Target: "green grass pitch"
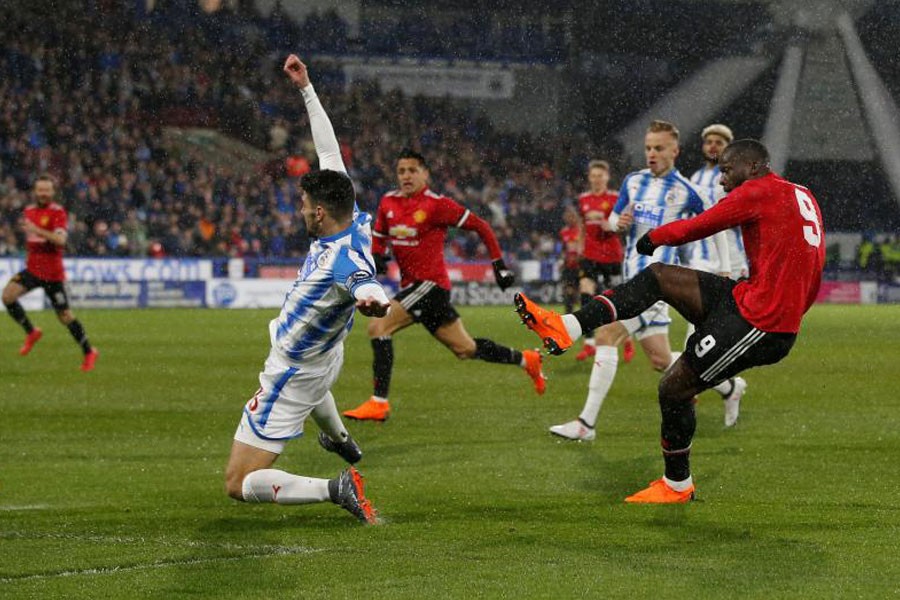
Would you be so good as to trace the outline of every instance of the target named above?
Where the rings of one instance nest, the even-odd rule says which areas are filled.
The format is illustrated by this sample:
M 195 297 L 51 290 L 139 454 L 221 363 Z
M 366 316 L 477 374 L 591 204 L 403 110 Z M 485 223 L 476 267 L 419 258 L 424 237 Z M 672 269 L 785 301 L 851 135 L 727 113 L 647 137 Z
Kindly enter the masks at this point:
M 900 306 L 816 306 L 791 355 L 781 364 L 745 374 L 750 385 L 737 428 L 723 430 L 721 400 L 711 392 L 700 398 L 693 461 L 699 501 L 681 506 L 630 506 L 621 500 L 661 474 L 654 375 L 642 354 L 622 368 L 603 409 L 595 443 L 565 443 L 551 438 L 546 427 L 576 417 L 584 398 L 590 367 L 569 355 L 547 359 L 548 392 L 537 398 L 518 369 L 476 362 L 461 363 L 417 326 L 397 335 L 391 421 L 347 424 L 366 452 L 360 466 L 385 525 L 365 528 L 331 504 L 291 507 L 237 504 L 223 495 L 222 474 L 241 406 L 256 389 L 258 373 L 268 349 L 266 322 L 278 311 L 80 311 L 80 317 L 102 353 L 95 373 L 81 374 L 77 346 L 49 312 L 32 315 L 46 334 L 29 358 L 16 355 L 22 333 L 4 316 L 0 336 L 0 598 L 533 598 L 795 598 L 882 598 L 900 594 Z M 344 370 L 334 392 L 341 409 L 354 406 L 370 395 L 370 350 L 362 317 L 347 342 Z M 462 309 L 469 332 L 522 347 L 535 344 L 509 308 Z M 277 466 L 301 474 L 330 478 L 343 467 L 340 459 L 319 449 L 311 422 L 306 437 L 291 443 Z M 682 343 L 683 323 L 673 329 L 673 345 Z

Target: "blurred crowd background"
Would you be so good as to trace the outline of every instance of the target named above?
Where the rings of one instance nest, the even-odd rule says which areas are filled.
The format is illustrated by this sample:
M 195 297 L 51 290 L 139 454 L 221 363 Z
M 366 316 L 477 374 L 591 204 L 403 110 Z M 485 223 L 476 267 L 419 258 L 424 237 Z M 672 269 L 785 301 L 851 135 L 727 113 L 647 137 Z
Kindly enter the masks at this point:
M 716 2 L 707 7 L 708 28 L 679 18 L 682 3 L 639 2 L 641 7 L 618 11 L 618 25 L 598 32 L 603 39 L 586 51 L 568 25 L 533 9 L 512 20 L 481 18 L 468 9 L 434 14 L 431 18 L 389 3 L 355 32 L 335 11 L 312 12 L 302 20 L 293 19 L 277 6 L 265 15 L 251 2 L 236 2 L 209 14 L 191 0 L 157 2 L 151 11 L 138 2 L 94 1 L 80 3 L 13 2 L 0 25 L 0 255 L 22 255 L 24 246 L 18 220 L 36 174 L 48 171 L 60 180 L 60 201 L 70 213 L 69 254 L 85 256 L 211 256 L 290 260 L 303 255 L 309 243 L 299 213 L 298 176 L 316 164 L 302 100 L 280 71 L 285 55 L 292 50 L 308 60 L 313 80 L 334 124 L 363 209 L 374 210 L 381 195 L 394 186 L 393 157 L 405 145 L 420 151 L 429 159 L 433 189 L 452 196 L 493 224 L 505 253 L 516 259 L 547 258 L 556 254 L 563 210 L 585 189 L 584 170 L 590 158 L 604 158 L 613 164 L 614 187 L 626 170 L 619 144 L 610 140 L 616 126 L 648 106 L 659 93 L 686 77 L 710 52 L 763 52 L 781 36 L 762 3 L 741 3 L 726 11 Z M 574 100 L 590 117 L 581 126 L 539 135 L 500 128 L 479 108 L 446 98 L 411 97 L 364 82 L 347 85 L 339 57 L 346 54 L 525 63 L 564 70 L 570 82 L 591 75 L 591 83 L 573 87 Z M 857 266 L 868 269 L 899 269 L 898 215 L 858 209 L 886 186 L 870 168 L 864 175 L 868 189 L 839 168 L 821 181 L 845 199 L 853 189 L 864 199 L 848 204 L 846 219 L 839 208 L 822 209 L 839 218 L 825 226 L 864 233 Z M 208 159 L 202 152 L 169 144 L 163 132 L 167 126 L 208 127 L 258 149 L 262 159 L 252 171 Z M 867 15 L 862 25 L 873 34 L 872 54 L 893 94 L 900 90 L 900 64 L 877 40 L 895 34 L 900 10 L 892 2 Z M 740 100 L 745 109 L 725 114 L 734 129 L 746 136 L 760 134 L 762 101 L 756 93 Z M 450 259 L 485 259 L 486 251 L 474 236 L 456 233 L 446 249 Z M 700 165 L 699 140 L 686 140 L 679 168 L 688 175 Z M 597 62 L 614 49 L 631 60 L 635 69 L 598 70 Z M 667 4 L 669 19 L 641 20 L 642 11 Z M 842 202 L 806 181 L 824 204 Z M 767 74 L 762 84 L 773 86 L 774 74 Z M 743 25 L 738 37 L 733 24 L 737 18 Z M 888 192 L 887 206 L 898 209 Z

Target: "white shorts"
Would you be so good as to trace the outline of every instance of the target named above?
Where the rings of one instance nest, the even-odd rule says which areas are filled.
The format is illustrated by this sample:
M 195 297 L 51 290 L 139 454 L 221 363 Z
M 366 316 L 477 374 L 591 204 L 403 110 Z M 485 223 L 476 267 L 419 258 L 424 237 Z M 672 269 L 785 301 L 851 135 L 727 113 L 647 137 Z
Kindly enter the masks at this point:
M 667 334 L 669 325 L 672 322 L 668 312 L 669 306 L 665 302 L 660 300 L 648 309 L 636 317 L 620 321 L 630 335 L 633 335 L 638 341 L 654 335 Z
M 234 436 L 235 440 L 261 449 L 280 454 L 286 441 L 303 435 L 303 425 L 309 415 L 328 395 L 339 374 L 343 360 L 343 344 L 338 344 L 327 353 L 296 363 L 285 360 L 274 348 L 270 351 L 263 370 L 259 375 L 260 388 L 245 405 L 241 419 Z

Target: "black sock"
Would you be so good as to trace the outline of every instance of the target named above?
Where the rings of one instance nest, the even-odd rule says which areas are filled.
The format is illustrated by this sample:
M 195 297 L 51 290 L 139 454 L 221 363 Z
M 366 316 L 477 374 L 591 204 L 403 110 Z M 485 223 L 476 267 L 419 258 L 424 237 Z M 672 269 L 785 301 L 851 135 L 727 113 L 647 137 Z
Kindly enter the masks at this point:
M 521 365 L 522 355 L 520 351 L 504 346 L 498 344 L 490 340 L 482 338 L 475 338 L 476 348 L 474 358 L 494 363 L 517 365 Z
M 661 292 L 658 280 L 652 268 L 646 268 L 628 282 L 602 292 L 602 294 L 609 302 L 594 299 L 573 314 L 578 320 L 584 332 L 617 320 L 622 320 L 638 316 L 661 298 Z M 610 302 L 615 309 L 611 309 Z
M 690 464 L 689 460 L 692 440 L 696 426 L 696 419 L 693 398 L 686 401 L 677 401 L 661 400 L 660 404 L 662 416 L 661 435 L 661 442 L 665 465 L 665 476 L 672 481 L 682 481 L 690 477 Z
M 373 354 L 374 395 L 386 399 L 388 396 L 391 379 L 394 356 L 392 341 L 391 337 L 373 338 L 371 342 Z
M 574 309 L 574 298 L 573 294 L 565 293 L 564 292 L 564 296 L 565 314 L 572 313 Z
M 91 346 L 84 331 L 83 327 L 77 319 L 69 323 L 67 327 L 73 337 L 80 346 L 85 355 L 91 351 Z
M 585 293 L 580 293 L 580 305 L 582 309 L 583 309 L 591 303 L 595 301 L 593 294 Z M 583 327 L 582 335 L 585 339 L 589 339 L 593 337 L 593 328 L 587 329 Z
M 25 330 L 26 334 L 30 334 L 35 329 L 28 318 L 22 305 L 17 301 L 5 305 L 10 317 L 19 324 Z

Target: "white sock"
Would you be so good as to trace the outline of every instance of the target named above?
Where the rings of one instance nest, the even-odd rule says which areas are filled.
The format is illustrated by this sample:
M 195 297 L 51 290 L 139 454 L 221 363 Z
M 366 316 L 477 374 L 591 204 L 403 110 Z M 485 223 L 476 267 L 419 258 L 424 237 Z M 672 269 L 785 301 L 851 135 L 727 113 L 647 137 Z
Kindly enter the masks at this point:
M 280 504 L 302 504 L 329 501 L 328 480 L 299 476 L 275 469 L 263 469 L 252 472 L 245 477 L 242 483 L 242 494 L 245 501 L 250 502 L 274 502 Z
M 687 491 L 693 484 L 692 480 L 692 476 L 688 476 L 688 478 L 682 481 L 676 482 L 671 480 L 664 476 L 663 478 L 665 482 L 669 487 L 675 491 L 680 492 Z
M 579 418 L 591 427 L 596 425 L 599 412 L 613 382 L 617 371 L 618 354 L 617 347 L 597 345 L 590 378 L 588 396 Z
M 596 346 L 596 341 L 593 337 L 588 337 L 584 339 L 584 344 L 588 346 Z
M 373 395 L 372 397 L 371 395 L 371 399 L 377 402 L 383 403 L 387 403 L 389 399 Z
M 561 318 L 569 336 L 573 342 L 582 336 L 582 328 L 576 317 L 572 314 L 564 314 Z
M 328 435 L 332 440 L 340 442 L 346 441 L 349 435 L 339 415 L 332 393 L 329 391 L 321 403 L 313 409 L 312 415 L 320 429 Z
M 734 390 L 734 379 L 733 378 L 724 381 L 717 385 L 712 388 L 720 394 L 723 398 L 727 398 Z

